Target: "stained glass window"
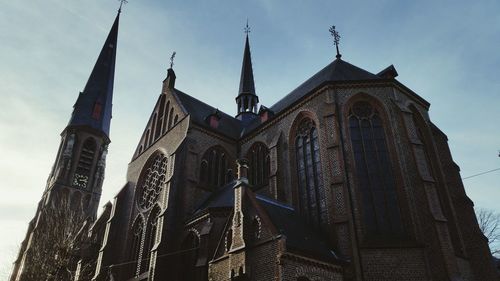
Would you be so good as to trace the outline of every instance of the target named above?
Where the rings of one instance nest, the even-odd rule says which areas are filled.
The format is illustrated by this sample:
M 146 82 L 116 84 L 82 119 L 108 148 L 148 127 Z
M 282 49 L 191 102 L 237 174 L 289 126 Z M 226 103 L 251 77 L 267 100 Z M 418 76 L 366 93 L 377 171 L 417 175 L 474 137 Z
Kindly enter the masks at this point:
M 258 187 L 267 185 L 269 182 L 270 164 L 269 151 L 267 147 L 262 143 L 255 143 L 249 150 L 246 157 L 249 161 L 249 182 L 254 186 Z
M 349 124 L 351 143 L 354 155 L 357 183 L 361 197 L 362 203 L 362 215 L 366 234 L 373 235 L 399 235 L 402 231 L 401 219 L 396 191 L 395 181 L 388 149 L 385 137 L 384 127 L 378 111 L 368 102 L 361 101 L 354 104 L 350 111 L 349 120 Z
M 227 177 L 228 168 L 226 154 L 222 148 L 218 147 L 214 147 L 207 150 L 204 155 L 201 162 L 200 167 L 200 184 L 204 185 L 210 189 L 214 189 L 223 185 L 226 183 Z
M 308 222 L 315 227 L 319 227 L 325 212 L 325 201 L 323 187 L 323 181 L 321 171 L 321 167 L 319 145 L 318 134 L 314 122 L 308 118 L 302 121 L 299 125 L 295 142 L 298 178 L 299 207 Z
M 140 208 L 146 209 L 150 209 L 157 200 L 159 195 L 163 189 L 165 185 L 167 169 L 167 157 L 162 153 L 157 154 L 143 173 L 141 181 L 138 186 L 139 186 L 140 194 L 138 200 L 138 204 Z

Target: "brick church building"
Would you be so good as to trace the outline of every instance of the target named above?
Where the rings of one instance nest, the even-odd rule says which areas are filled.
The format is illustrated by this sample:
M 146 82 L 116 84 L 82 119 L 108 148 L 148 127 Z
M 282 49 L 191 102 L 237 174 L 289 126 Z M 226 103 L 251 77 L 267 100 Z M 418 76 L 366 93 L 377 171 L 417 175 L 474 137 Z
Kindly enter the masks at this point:
M 273 105 L 260 105 L 254 83 L 249 37 L 245 38 L 239 90 L 235 95 L 235 114 L 225 113 L 197 99 L 195 93 L 184 93 L 176 82 L 176 73 L 171 67 L 128 167 L 126 182 L 111 203 L 106 204 L 101 215 L 97 217 L 109 137 L 119 16 L 118 14 L 83 92 L 79 94 L 69 123 L 61 135 L 61 144 L 43 196 L 14 266 L 11 281 L 23 281 L 42 228 L 44 208 L 57 208 L 57 201 L 68 197 L 72 207 L 89 218 L 79 233 L 86 241 L 77 254 L 72 268 L 74 280 L 288 280 L 305 281 L 352 280 L 499 280 L 486 241 L 478 226 L 471 201 L 466 195 L 457 164 L 452 159 L 445 134 L 429 120 L 429 103 L 397 80 L 398 73 L 392 65 L 374 74 L 349 63 L 339 54 L 323 68 Z M 83 267 L 90 268 L 90 277 L 84 277 Z

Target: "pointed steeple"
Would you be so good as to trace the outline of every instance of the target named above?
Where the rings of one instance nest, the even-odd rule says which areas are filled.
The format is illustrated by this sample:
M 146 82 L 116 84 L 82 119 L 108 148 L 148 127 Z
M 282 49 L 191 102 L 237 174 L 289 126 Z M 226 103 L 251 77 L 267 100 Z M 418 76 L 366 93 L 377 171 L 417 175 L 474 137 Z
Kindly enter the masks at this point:
M 80 94 L 74 106 L 73 113 L 68 126 L 88 126 L 101 131 L 109 137 L 110 123 L 112 115 L 112 103 L 114 79 L 116 55 L 117 41 L 120 12 L 119 10 L 112 27 L 105 42 L 95 65 L 84 89 Z
M 252 64 L 251 57 L 248 33 L 246 39 L 242 67 L 240 81 L 239 94 L 251 94 L 256 95 L 254 81 Z
M 249 34 L 250 30 L 248 23 L 245 28 L 246 38 L 242 66 L 240 81 L 239 92 L 238 96 L 236 97 L 237 109 L 237 118 L 243 121 L 247 121 L 253 119 L 256 115 L 257 111 L 257 107 L 259 100 L 257 94 L 256 96 L 251 57 L 248 32 Z

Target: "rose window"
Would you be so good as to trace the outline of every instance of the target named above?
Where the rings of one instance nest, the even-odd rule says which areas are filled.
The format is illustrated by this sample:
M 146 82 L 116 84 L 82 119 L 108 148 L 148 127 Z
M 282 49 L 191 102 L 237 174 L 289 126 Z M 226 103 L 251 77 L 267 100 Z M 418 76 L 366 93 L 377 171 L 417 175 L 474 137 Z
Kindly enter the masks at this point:
M 142 182 L 140 185 L 142 193 L 138 199 L 138 204 L 140 208 L 146 209 L 150 208 L 157 200 L 159 195 L 163 189 L 165 184 L 167 168 L 167 157 L 162 154 L 158 154 L 150 164 L 143 175 Z

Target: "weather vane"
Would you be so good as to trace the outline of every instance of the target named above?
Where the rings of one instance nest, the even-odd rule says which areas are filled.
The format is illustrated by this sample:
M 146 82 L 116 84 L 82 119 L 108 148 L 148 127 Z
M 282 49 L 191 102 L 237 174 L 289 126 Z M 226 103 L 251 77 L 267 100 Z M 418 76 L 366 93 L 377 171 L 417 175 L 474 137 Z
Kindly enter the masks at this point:
M 121 3 L 120 4 L 118 12 L 120 13 L 122 8 L 123 4 L 127 4 L 128 2 L 128 0 L 117 0 Z
M 248 23 L 248 19 L 247 17 L 247 22 L 245 28 L 244 27 L 244 32 L 248 35 L 251 31 L 249 26 Z
M 341 57 L 341 55 L 339 51 L 339 43 L 340 37 L 339 33 L 335 30 L 335 26 L 331 26 L 329 30 L 330 33 L 334 40 L 334 44 L 336 47 L 337 54 L 336 57 L 338 59 L 342 58 Z
M 174 51 L 171 56 L 170 59 L 170 68 L 172 68 L 174 64 L 174 60 L 176 53 L 175 51 Z

